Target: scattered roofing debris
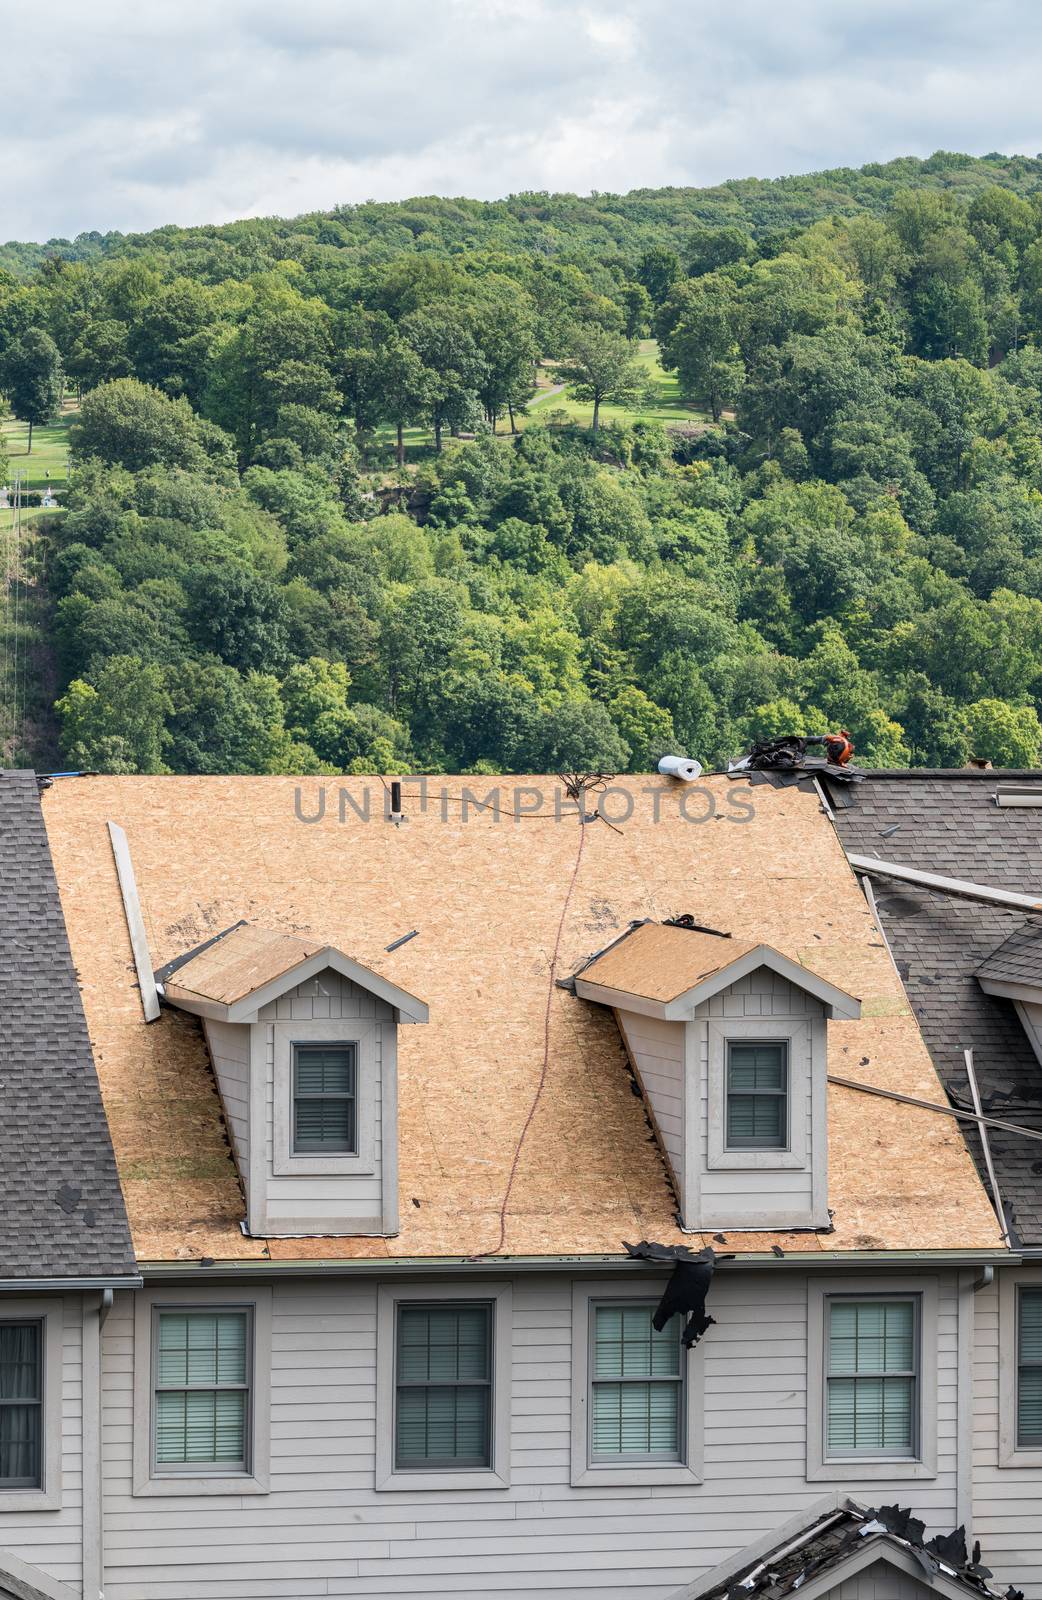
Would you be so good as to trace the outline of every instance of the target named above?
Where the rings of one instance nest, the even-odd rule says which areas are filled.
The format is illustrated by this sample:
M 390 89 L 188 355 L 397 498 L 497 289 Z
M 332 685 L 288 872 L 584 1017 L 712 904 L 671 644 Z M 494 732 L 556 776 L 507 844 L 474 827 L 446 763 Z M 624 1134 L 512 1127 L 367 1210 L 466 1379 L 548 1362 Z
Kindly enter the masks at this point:
M 859 769 L 849 765 L 855 749 L 845 729 L 837 733 L 814 736 L 790 735 L 756 742 L 744 757 L 729 763 L 728 770 L 731 774 L 753 772 L 779 772 L 800 775 L 825 775 L 843 782 L 852 783 L 861 781 L 865 774 Z M 808 754 L 810 747 L 824 748 L 824 755 Z
M 1028 912 L 1042 912 L 1042 898 L 985 884 L 952 878 L 902 864 L 848 852 L 849 863 L 858 871 L 911 883 L 936 892 Z
M 142 1008 L 146 1022 L 158 1021 L 160 1006 L 128 841 L 124 831 L 116 822 L 109 821 L 108 828 L 140 992 Z
M 1034 1129 L 1005 1120 L 981 1115 L 976 1112 L 967 1110 L 957 1104 L 941 1105 L 894 1091 L 863 1083 L 830 1073 L 827 1081 L 841 1087 L 911 1105 L 960 1120 L 1005 1130 L 1035 1140 L 1042 1140 L 1042 1129 Z
M 953 1584 L 971 1594 L 1006 1600 L 1023 1600 L 1023 1593 L 1011 1586 L 1002 1592 L 989 1585 L 991 1570 L 981 1564 L 979 1543 L 968 1552 L 964 1527 L 926 1541 L 924 1523 L 909 1511 L 896 1504 L 867 1509 L 848 1499 L 839 1509 L 815 1518 L 805 1530 L 742 1572 L 741 1568 L 725 1581 L 703 1590 L 694 1585 L 684 1593 L 697 1600 L 749 1600 L 750 1595 L 763 1594 L 766 1600 L 778 1600 L 828 1578 L 827 1593 L 841 1583 L 844 1568 L 862 1569 L 873 1552 L 898 1566 L 914 1563 L 920 1580 L 949 1594 Z
M 392 941 L 389 945 L 385 946 L 385 953 L 391 953 L 418 936 L 419 929 L 414 929 Z
M 879 919 L 951 1104 L 967 1110 L 972 1104 L 963 1051 L 971 1048 L 984 1113 L 1011 1117 L 1009 1129 L 989 1124 L 991 1153 L 1007 1221 L 1017 1245 L 1042 1246 L 1042 1188 L 1034 1171 L 1042 1125 L 1036 1046 L 1008 986 L 1025 985 L 1042 971 L 1039 918 L 1005 896 L 1042 897 L 1042 808 L 1003 808 L 995 804 L 997 779 L 1034 792 L 1042 802 L 1042 772 L 993 772 L 970 768 L 953 770 L 901 769 L 868 773 L 867 781 L 844 793 L 850 804 L 836 811 L 836 828 L 849 854 L 875 851 L 882 828 L 900 824 L 902 829 L 887 844 L 890 863 L 1001 892 L 1001 897 L 971 900 L 909 878 L 877 885 Z M 983 1180 L 987 1175 L 980 1140 L 971 1121 L 961 1121 Z
M 674 1315 L 679 1314 L 688 1317 L 682 1335 L 682 1343 L 687 1348 L 693 1348 L 716 1320 L 705 1312 L 705 1303 L 717 1260 L 734 1259 L 734 1256 L 719 1256 L 709 1245 L 697 1253 L 682 1245 L 667 1246 L 647 1241 L 632 1245 L 624 1241 L 626 1251 L 632 1258 L 661 1263 L 673 1263 L 673 1271 L 653 1319 L 653 1327 L 660 1332 Z

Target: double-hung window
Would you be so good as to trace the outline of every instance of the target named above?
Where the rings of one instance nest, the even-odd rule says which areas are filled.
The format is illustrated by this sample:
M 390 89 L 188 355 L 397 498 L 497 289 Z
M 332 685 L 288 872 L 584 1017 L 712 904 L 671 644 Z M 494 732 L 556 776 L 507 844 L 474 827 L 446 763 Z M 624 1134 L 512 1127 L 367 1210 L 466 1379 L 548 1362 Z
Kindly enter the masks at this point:
M 357 1046 L 354 1042 L 324 1044 L 294 1044 L 293 1049 L 292 1153 L 297 1154 L 353 1154 L 357 1152 Z
M 729 1150 L 786 1150 L 789 1143 L 789 1116 L 788 1053 L 786 1042 L 747 1042 L 732 1040 L 727 1043 L 726 1074 L 726 1130 L 725 1147 Z
M 251 1337 L 251 1313 L 244 1309 L 177 1309 L 157 1309 L 154 1343 L 153 1404 L 153 1463 L 156 1473 L 231 1474 L 249 1472 Z
M 493 1371 L 493 1308 L 491 1303 L 440 1302 L 424 1303 L 400 1302 L 397 1308 L 395 1367 L 394 1471 L 488 1469 L 492 1468 Z
M 825 1444 L 828 1458 L 855 1456 L 913 1458 L 918 1451 L 917 1422 L 919 1411 L 919 1338 L 917 1297 L 909 1296 L 857 1299 L 834 1296 L 827 1299 Z
M 681 1462 L 684 1430 L 684 1387 L 680 1335 L 684 1318 L 673 1317 L 660 1334 L 651 1326 L 657 1302 L 626 1302 L 615 1304 L 594 1303 L 591 1308 L 590 1397 L 590 1460 L 592 1465 L 628 1462 L 653 1464 Z
M 0 1323 L 0 1491 L 39 1488 L 42 1480 L 43 1391 L 42 1346 L 42 1324 L 38 1321 Z
M 1042 1288 L 1030 1288 L 1021 1286 L 1017 1296 L 1017 1377 L 1016 1400 L 1016 1448 L 1042 1449 Z

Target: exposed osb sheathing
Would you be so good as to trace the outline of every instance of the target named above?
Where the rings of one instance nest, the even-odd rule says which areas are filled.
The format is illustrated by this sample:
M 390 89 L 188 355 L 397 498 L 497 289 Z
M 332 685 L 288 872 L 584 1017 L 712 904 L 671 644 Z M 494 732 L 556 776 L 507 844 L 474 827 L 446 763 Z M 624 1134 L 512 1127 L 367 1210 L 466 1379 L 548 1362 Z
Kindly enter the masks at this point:
M 287 973 L 326 946 L 322 941 L 291 936 L 269 929 L 248 925 L 234 930 L 176 970 L 167 987 L 230 1006 Z
M 656 923 L 646 923 L 636 929 L 583 970 L 582 977 L 589 982 L 655 1001 L 668 1002 L 685 993 L 711 974 L 735 962 L 763 941 L 744 941 Z
M 383 820 L 380 780 L 99 777 L 58 780 L 42 803 L 139 1259 L 458 1255 L 491 1251 L 510 1168 L 541 1072 L 550 958 L 581 828 L 571 804 L 553 806 L 557 780 L 519 780 L 547 797 L 539 818 L 512 820 L 514 779 L 502 781 L 502 819 L 432 799 L 425 815 L 410 783 L 400 828 Z M 105 823 L 121 823 L 129 838 L 154 963 L 160 965 L 242 918 L 335 946 L 430 1004 L 430 1023 L 400 1029 L 401 1233 L 396 1239 L 245 1240 L 242 1200 L 199 1023 L 174 1011 L 145 1026 Z M 742 787 L 710 778 L 717 817 L 699 824 L 685 820 L 668 779 L 622 779 L 634 802 L 630 818 L 618 793 L 610 809 L 619 829 L 591 822 L 561 940 L 559 973 L 569 974 L 639 918 L 664 919 L 681 912 L 732 931 L 735 941 L 772 944 L 863 1001 L 863 1019 L 829 1023 L 831 1070 L 907 1094 L 943 1102 L 943 1093 L 887 953 L 817 797 L 794 788 Z M 555 988 L 547 1084 L 521 1157 L 506 1222 L 505 1251 L 515 1254 L 619 1252 L 623 1238 L 680 1242 L 671 1193 L 610 1012 Z M 731 1237 L 736 1250 L 951 1249 L 1000 1245 L 999 1230 L 955 1123 L 922 1110 L 832 1087 L 829 1092 L 829 1186 L 835 1233 Z M 419 934 L 389 955 L 384 947 L 413 928 Z M 370 789 L 372 820 L 356 816 Z M 467 779 L 444 784 L 456 796 Z M 355 805 L 338 803 L 344 786 Z

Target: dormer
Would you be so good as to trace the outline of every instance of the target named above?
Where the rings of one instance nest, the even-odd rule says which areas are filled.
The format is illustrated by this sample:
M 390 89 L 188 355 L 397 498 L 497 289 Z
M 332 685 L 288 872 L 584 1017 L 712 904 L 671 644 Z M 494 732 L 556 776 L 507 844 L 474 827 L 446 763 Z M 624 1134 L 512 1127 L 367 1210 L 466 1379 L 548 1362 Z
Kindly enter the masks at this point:
M 671 924 L 639 923 L 575 975 L 576 996 L 611 1008 L 674 1176 L 684 1226 L 694 1231 L 784 1230 L 828 1226 L 827 1077 L 827 1023 L 830 1018 L 856 1019 L 861 1002 L 769 945 L 745 942 L 725 934 Z
M 400 1025 L 427 1022 L 427 1005 L 335 947 L 317 939 L 241 923 L 156 973 L 165 1003 L 201 1017 L 247 1200 L 247 1232 L 260 1237 L 394 1235 L 398 1230 L 397 1129 L 397 1030 Z

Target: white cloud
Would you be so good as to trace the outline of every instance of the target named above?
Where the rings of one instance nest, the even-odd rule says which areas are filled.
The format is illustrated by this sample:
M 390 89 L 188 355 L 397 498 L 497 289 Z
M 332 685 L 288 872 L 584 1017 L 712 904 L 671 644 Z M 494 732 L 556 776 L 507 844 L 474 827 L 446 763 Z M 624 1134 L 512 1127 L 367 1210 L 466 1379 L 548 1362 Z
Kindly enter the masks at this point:
M 328 207 L 338 202 L 436 192 L 493 197 L 521 189 L 611 190 L 810 170 L 944 148 L 1036 152 L 1042 145 L 1037 89 L 1042 53 L 1036 0 L 995 0 L 983 7 L 952 7 L 949 0 L 786 0 L 733 0 L 724 12 L 685 0 L 380 0 L 134 0 L 49 0 L 48 6 L 12 8 L 5 19 L 7 74 L 0 112 L 5 157 L 6 237 L 43 238 L 94 228 L 123 230 Z

